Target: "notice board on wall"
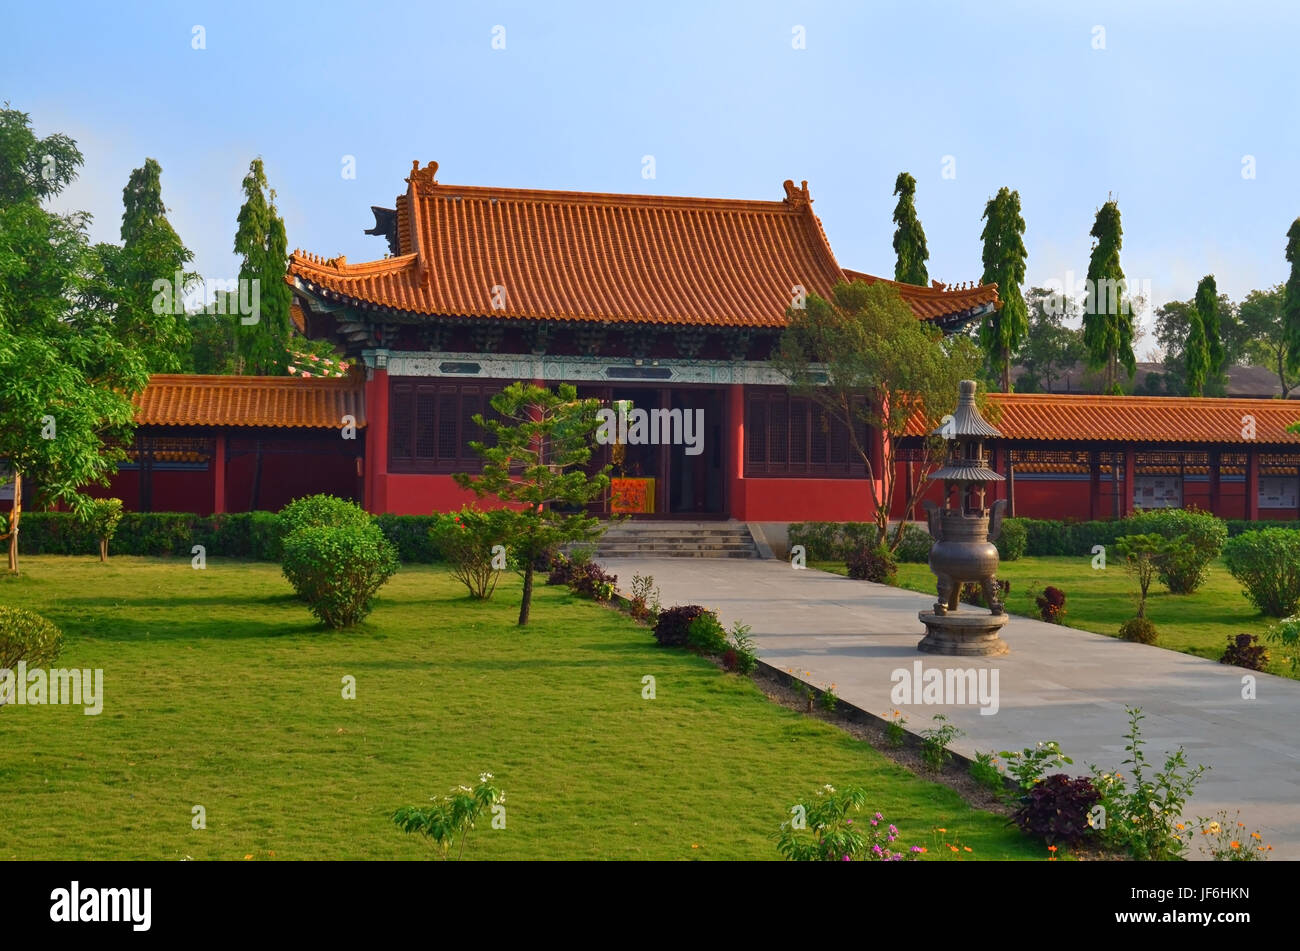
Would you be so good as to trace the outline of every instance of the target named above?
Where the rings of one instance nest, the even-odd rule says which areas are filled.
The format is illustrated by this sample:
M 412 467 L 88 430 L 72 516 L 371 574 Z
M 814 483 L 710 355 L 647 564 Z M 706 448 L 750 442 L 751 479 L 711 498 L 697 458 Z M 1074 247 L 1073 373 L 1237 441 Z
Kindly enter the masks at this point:
M 1292 476 L 1261 476 L 1259 480 L 1258 505 L 1263 509 L 1296 509 L 1300 492 L 1300 478 Z
M 1134 509 L 1146 510 L 1164 508 L 1182 508 L 1182 476 L 1144 476 L 1140 475 L 1135 478 L 1134 491 Z

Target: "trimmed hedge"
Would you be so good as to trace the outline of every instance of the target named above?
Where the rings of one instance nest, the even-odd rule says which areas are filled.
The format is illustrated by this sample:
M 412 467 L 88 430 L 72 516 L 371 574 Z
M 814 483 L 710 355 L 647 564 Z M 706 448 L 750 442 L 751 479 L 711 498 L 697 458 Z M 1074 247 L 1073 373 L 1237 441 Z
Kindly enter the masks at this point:
M 187 513 L 125 513 L 112 543 L 112 554 L 166 557 L 179 556 L 190 557 L 192 545 L 203 545 L 208 556 L 280 562 L 286 530 L 277 513 L 257 511 L 203 516 Z M 20 525 L 19 542 L 21 554 L 96 555 L 99 544 L 92 531 L 71 512 L 24 511 Z M 384 535 L 396 546 L 400 560 L 410 563 L 432 563 L 444 560 L 428 535 L 428 529 L 443 515 L 383 515 L 374 518 Z

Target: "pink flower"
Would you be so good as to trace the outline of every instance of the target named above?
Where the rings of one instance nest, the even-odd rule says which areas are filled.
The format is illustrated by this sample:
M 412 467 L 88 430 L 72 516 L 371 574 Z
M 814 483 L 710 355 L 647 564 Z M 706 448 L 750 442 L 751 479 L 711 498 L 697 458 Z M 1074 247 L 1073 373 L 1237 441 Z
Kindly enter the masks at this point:
M 846 854 L 845 853 L 842 860 L 845 861 L 851 861 L 851 859 L 850 855 Z

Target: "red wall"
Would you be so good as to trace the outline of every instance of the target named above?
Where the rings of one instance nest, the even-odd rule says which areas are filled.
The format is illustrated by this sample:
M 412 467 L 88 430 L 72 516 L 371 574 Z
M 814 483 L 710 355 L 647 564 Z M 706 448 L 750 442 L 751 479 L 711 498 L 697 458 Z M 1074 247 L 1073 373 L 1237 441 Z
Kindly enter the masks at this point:
M 869 483 L 861 479 L 746 478 L 732 481 L 731 518 L 748 521 L 871 521 L 874 510 Z
M 472 491 L 460 489 L 449 475 L 395 474 L 389 472 L 386 476 L 386 507 L 382 510 L 396 514 L 418 514 L 422 515 L 459 510 L 464 505 L 473 504 L 483 509 L 500 507 L 493 499 L 479 500 Z

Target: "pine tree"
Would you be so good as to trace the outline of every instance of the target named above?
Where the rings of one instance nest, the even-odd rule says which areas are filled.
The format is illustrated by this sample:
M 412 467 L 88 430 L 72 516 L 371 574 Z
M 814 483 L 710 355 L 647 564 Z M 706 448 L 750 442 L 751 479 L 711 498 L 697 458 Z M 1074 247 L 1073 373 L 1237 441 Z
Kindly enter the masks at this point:
M 1284 292 L 1283 311 L 1282 319 L 1287 346 L 1287 366 L 1300 370 L 1300 217 L 1292 223 L 1287 235 L 1288 240 L 1285 253 L 1286 260 L 1292 264 Z
M 925 236 L 915 208 L 916 181 L 910 173 L 902 172 L 897 176 L 894 194 L 900 197 L 893 213 L 893 220 L 897 227 L 893 239 L 893 247 L 896 253 L 895 281 L 928 287 L 929 279 L 925 263 L 929 257 Z
M 1029 330 L 1028 311 L 1021 289 L 1025 277 L 1027 252 L 1023 239 L 1026 224 L 1021 214 L 1020 195 L 1004 186 L 986 205 L 983 217 L 986 223 L 981 236 L 984 243 L 982 284 L 997 283 L 1001 307 L 985 316 L 980 328 L 980 342 L 991 362 L 997 366 L 1000 373 L 1002 392 L 1009 392 L 1011 388 L 1010 376 L 1012 357 L 1025 341 Z
M 290 337 L 290 318 L 291 292 L 284 279 L 288 264 L 287 239 L 284 223 L 277 213 L 274 190 L 269 188 L 261 158 L 253 160 L 242 184 L 246 199 L 239 213 L 234 249 L 241 258 L 240 279 L 237 338 L 244 373 L 259 375 L 285 375 L 288 361 L 286 348 Z M 245 312 L 249 302 L 255 303 L 254 313 Z
M 1094 240 L 1087 276 L 1088 293 L 1083 316 L 1084 342 L 1087 349 L 1089 369 L 1102 369 L 1105 392 L 1120 393 L 1119 370 L 1122 366 L 1131 381 L 1136 371 L 1136 361 L 1133 351 L 1134 323 L 1128 302 L 1125 298 L 1126 282 L 1120 262 L 1122 239 L 1121 216 L 1116 202 L 1110 199 L 1098 212 L 1090 233 Z

